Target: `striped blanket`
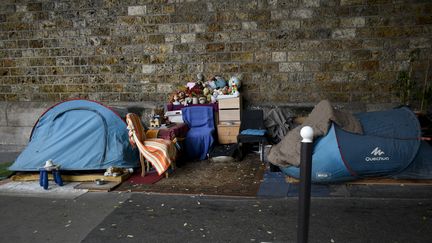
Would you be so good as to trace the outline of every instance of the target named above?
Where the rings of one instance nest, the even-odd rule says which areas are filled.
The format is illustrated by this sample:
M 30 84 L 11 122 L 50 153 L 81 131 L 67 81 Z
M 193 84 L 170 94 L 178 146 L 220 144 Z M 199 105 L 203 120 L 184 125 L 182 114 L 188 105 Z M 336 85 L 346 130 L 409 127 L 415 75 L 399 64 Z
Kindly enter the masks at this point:
M 138 115 L 131 113 L 126 114 L 126 119 L 128 126 L 130 143 L 134 146 L 138 147 L 141 156 L 151 163 L 158 173 L 160 175 L 166 171 L 170 166 L 175 159 L 176 155 L 176 149 L 172 141 L 163 139 L 154 138 L 150 138 L 146 139 L 145 132 Z M 144 163 L 141 159 L 142 175 L 144 175 L 145 167 Z

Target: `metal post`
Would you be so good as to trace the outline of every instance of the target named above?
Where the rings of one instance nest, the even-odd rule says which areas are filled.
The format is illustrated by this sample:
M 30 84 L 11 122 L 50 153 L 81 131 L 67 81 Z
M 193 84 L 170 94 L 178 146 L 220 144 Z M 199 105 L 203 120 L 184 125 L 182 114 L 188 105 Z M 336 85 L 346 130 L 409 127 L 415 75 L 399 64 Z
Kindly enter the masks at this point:
M 308 242 L 309 223 L 310 203 L 311 179 L 312 156 L 313 144 L 313 130 L 310 126 L 306 126 L 301 129 L 300 133 L 303 139 L 301 143 L 300 172 L 300 180 L 299 203 L 298 221 L 297 242 L 300 243 L 304 243 Z

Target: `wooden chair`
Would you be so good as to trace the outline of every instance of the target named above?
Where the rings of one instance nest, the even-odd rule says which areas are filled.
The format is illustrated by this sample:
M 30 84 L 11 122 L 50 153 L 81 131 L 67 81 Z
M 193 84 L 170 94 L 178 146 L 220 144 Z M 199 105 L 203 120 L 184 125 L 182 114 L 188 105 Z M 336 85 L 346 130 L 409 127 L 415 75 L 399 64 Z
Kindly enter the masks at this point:
M 140 160 L 142 172 L 141 171 L 141 176 L 145 176 L 145 171 L 149 169 L 149 162 L 151 163 L 158 173 L 160 175 L 168 170 L 170 166 L 174 167 L 174 162 L 176 158 L 177 152 L 176 148 L 172 141 L 164 139 L 155 138 L 147 139 L 145 135 L 145 131 L 140 119 L 139 116 L 133 113 L 128 113 L 126 116 L 126 121 L 128 125 L 129 135 L 129 139 L 132 146 L 137 147 L 140 153 Z

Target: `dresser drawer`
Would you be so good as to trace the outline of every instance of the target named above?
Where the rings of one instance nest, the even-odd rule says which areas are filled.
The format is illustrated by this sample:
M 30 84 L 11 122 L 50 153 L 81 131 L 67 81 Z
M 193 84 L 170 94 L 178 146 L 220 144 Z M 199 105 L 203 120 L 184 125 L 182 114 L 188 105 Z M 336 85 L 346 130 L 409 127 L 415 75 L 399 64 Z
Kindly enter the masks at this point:
M 240 97 L 234 97 L 236 98 L 231 98 L 219 99 L 218 102 L 219 109 L 240 109 L 241 105 L 241 102 Z
M 219 110 L 219 120 L 220 122 L 227 121 L 240 121 L 240 110 L 238 109 L 234 109 L 230 110 Z

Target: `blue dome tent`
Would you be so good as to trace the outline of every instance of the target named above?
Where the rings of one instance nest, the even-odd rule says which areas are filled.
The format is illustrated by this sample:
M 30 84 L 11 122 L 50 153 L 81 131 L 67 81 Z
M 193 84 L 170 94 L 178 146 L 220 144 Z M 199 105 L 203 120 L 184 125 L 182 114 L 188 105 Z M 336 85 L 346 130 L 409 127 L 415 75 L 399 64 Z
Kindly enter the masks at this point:
M 58 104 L 50 108 L 40 117 L 35 125 L 31 134 L 29 143 L 22 153 L 18 157 L 14 163 L 9 169 L 13 171 L 35 171 L 44 166 L 45 162 L 50 159 L 63 170 L 102 170 L 111 166 L 116 167 L 129 168 L 138 166 L 138 155 L 136 150 L 133 150 L 129 143 L 127 125 L 118 115 L 108 108 L 94 101 L 82 100 L 70 100 Z
M 361 113 L 355 115 L 359 120 L 363 129 L 363 134 L 356 134 L 345 131 L 332 122 L 328 134 L 315 140 L 312 161 L 312 181 L 319 183 L 350 181 L 361 178 L 383 176 L 408 179 L 432 179 L 432 147 L 426 142 L 420 140 L 421 130 L 419 122 L 415 114 L 409 108 L 403 107 L 396 109 L 385 111 Z M 280 168 L 287 175 L 299 179 L 299 168 L 292 166 Z

